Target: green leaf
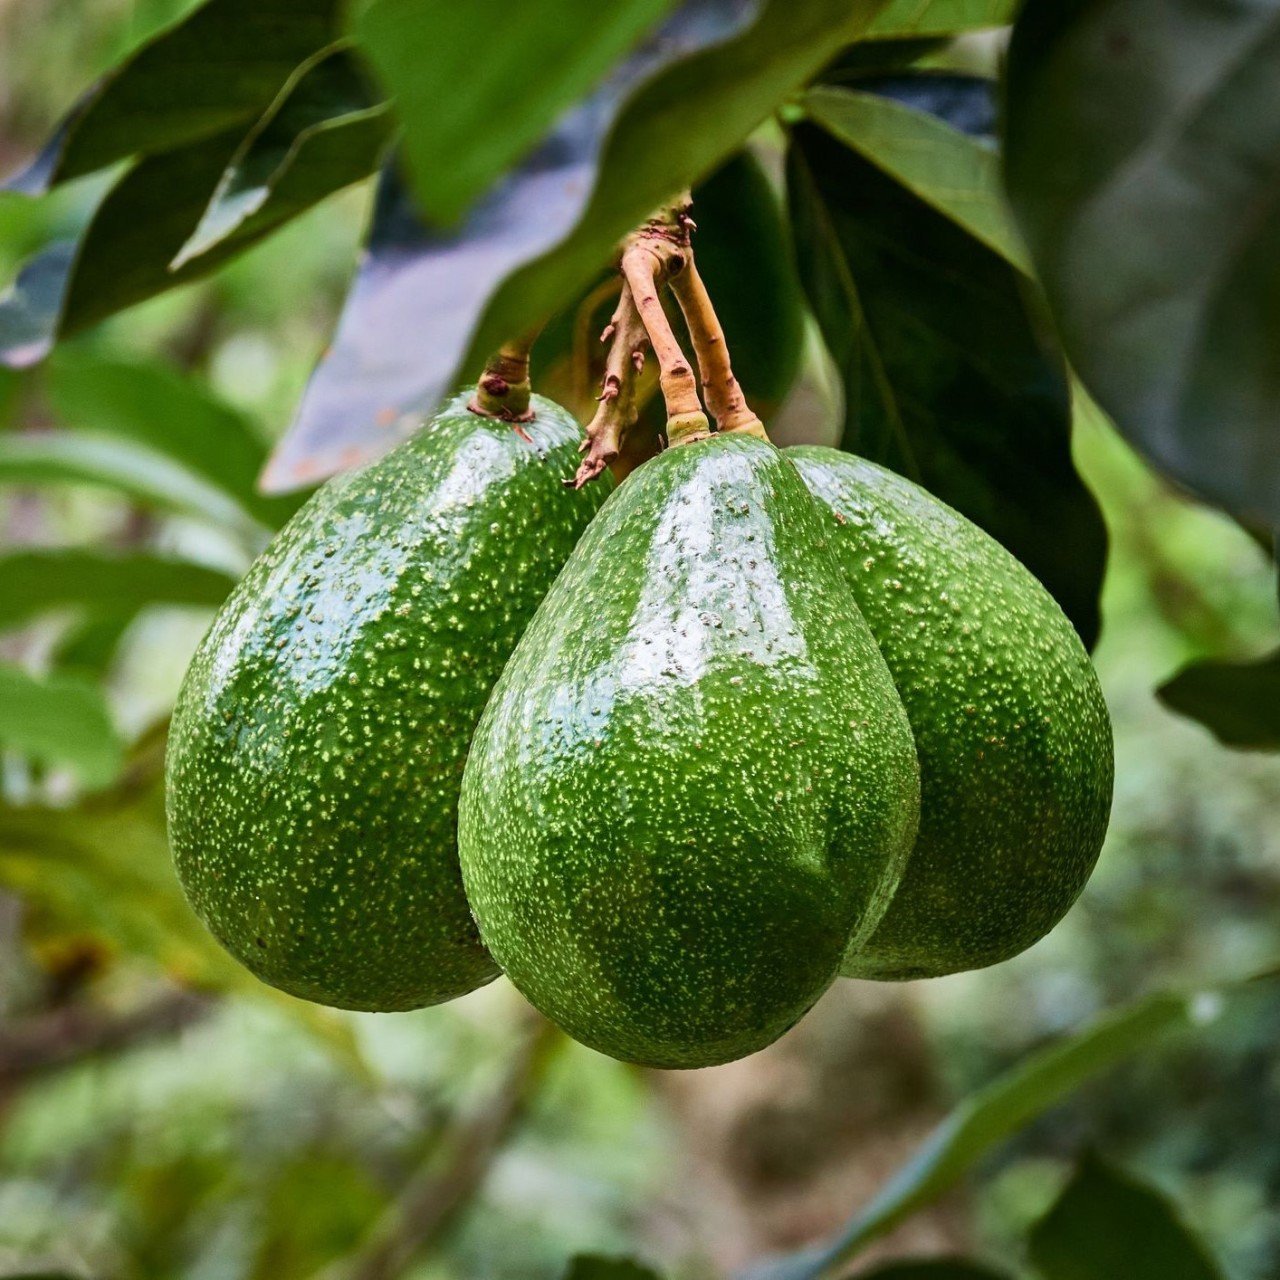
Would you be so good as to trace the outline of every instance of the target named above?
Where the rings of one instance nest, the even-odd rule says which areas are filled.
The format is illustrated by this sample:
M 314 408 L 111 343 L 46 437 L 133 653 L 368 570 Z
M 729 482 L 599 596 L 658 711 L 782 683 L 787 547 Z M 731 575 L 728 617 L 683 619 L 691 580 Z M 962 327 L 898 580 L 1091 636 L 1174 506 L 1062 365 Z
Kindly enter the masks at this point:
M 1123 1276 L 1125 1280 L 1223 1280 L 1224 1272 L 1195 1234 L 1182 1221 L 1175 1207 L 1160 1191 L 1137 1180 L 1094 1155 L 1085 1156 L 1060 1198 L 1031 1232 L 1029 1244 L 1030 1259 L 1044 1280 L 1100 1280 Z
M 60 241 L 51 245 L 24 263 L 12 285 L 0 295 L 0 363 L 15 368 L 22 368 L 37 362 L 48 352 L 51 335 L 56 328 L 76 250 L 75 241 Z
M 296 70 L 277 99 L 241 143 L 222 176 L 199 223 L 171 264 L 176 271 L 234 235 L 242 241 L 251 240 L 260 230 L 276 228 L 332 194 L 375 173 L 393 129 L 389 105 L 373 101 L 361 71 L 349 51 L 339 48 L 325 51 Z
M 294 67 L 335 38 L 337 0 L 209 0 L 189 16 L 143 45 L 90 90 L 64 119 L 53 139 L 32 165 L 8 185 L 32 193 L 133 156 L 154 154 L 198 141 L 254 119 L 267 108 Z
M 101 682 L 109 671 L 125 635 L 137 616 L 137 609 L 124 610 L 111 610 L 87 615 L 60 636 L 50 656 L 51 667 L 60 672 L 73 672 Z
M 122 437 L 164 454 L 227 493 L 264 524 L 278 528 L 298 506 L 298 500 L 267 499 L 257 492 L 257 478 L 266 460 L 266 448 L 253 423 L 190 376 L 185 377 L 159 361 L 127 360 L 104 355 L 77 345 L 59 350 L 48 366 L 46 386 L 56 414 L 66 427 Z
M 123 749 L 101 691 L 88 681 L 72 676 L 54 676 L 42 680 L 11 664 L 0 664 L 0 746 L 47 763 L 66 765 L 73 769 L 85 787 L 96 788 L 113 782 L 123 764 Z
M 648 1267 L 627 1259 L 593 1254 L 580 1254 L 571 1259 L 561 1280 L 661 1280 L 660 1274 Z
M 1224 745 L 1241 749 L 1280 750 L 1280 649 L 1268 656 L 1251 662 L 1205 660 L 1189 664 L 1158 689 L 1158 698 L 1171 710 L 1200 722 Z
M 864 1273 L 859 1273 L 859 1280 L 1010 1280 L 1008 1273 L 994 1270 L 983 1265 L 963 1259 L 941 1258 L 893 1262 Z
M 196 563 L 143 552 L 113 553 L 77 548 L 71 549 L 15 551 L 0 556 L 0 629 L 13 627 L 40 613 L 69 605 L 98 612 L 118 612 L 156 603 L 212 607 L 220 604 L 235 584 L 235 579 L 222 572 Z
M 1000 178 L 1000 161 L 996 150 L 964 134 L 932 116 L 876 94 L 820 86 L 806 93 L 802 103 L 809 118 L 876 165 L 900 184 L 1024 272 L 1030 272 L 1024 246 L 1007 210 Z
M 733 359 L 734 371 L 754 409 L 766 419 L 788 393 L 799 369 L 804 343 L 804 304 L 781 203 L 758 160 L 748 152 L 740 152 L 694 190 L 694 205 L 699 228 L 694 238 L 698 268 L 714 300 Z
M 503 0 L 374 0 L 357 19 L 356 35 L 396 105 L 404 133 L 404 149 L 411 185 L 423 209 L 434 222 L 451 223 L 513 162 L 521 158 L 544 135 L 556 116 L 581 96 L 672 7 L 673 0 L 619 0 L 603 6 L 596 0 L 560 0 L 552 14 L 537 4 L 511 4 Z
M 0 484 L 47 484 L 78 483 L 107 488 L 148 505 L 201 518 L 239 534 L 243 539 L 256 542 L 267 532 L 224 493 L 161 454 L 129 441 L 87 433 L 59 431 L 28 435 L 0 434 Z
M 1209 0 L 1028 0 L 1015 29 L 1008 60 L 1005 171 L 1008 190 L 1073 365 L 1100 404 L 1141 452 L 1176 479 L 1245 520 L 1280 525 L 1280 449 L 1276 449 L 1276 405 L 1280 400 L 1280 159 L 1280 29 L 1275 3 L 1227 4 Z
M 1098 597 L 1106 556 L 1106 532 L 1095 502 L 1074 470 L 1070 444 L 1070 396 L 1064 366 L 1041 345 L 1023 277 L 1009 263 L 853 150 L 811 124 L 795 129 L 788 161 L 788 184 L 801 278 L 846 392 L 842 447 L 882 463 L 919 482 L 994 536 L 1035 573 L 1069 616 L 1087 645 L 1093 643 L 1099 626 Z
M 961 32 L 1002 26 L 1012 22 L 1021 0 L 891 0 L 868 30 L 868 38 L 896 37 L 919 35 L 947 35 Z
M 1062 1100 L 1094 1076 L 1142 1050 L 1150 1048 L 1157 1037 L 1176 1028 L 1190 1027 L 1213 1009 L 1184 993 L 1156 993 L 1106 1016 L 1081 1031 L 1033 1054 L 999 1079 L 963 1100 L 931 1135 L 913 1157 L 829 1245 L 791 1256 L 750 1272 L 751 1280 L 828 1280 L 844 1273 L 839 1268 L 872 1243 L 954 1186 L 987 1152 Z

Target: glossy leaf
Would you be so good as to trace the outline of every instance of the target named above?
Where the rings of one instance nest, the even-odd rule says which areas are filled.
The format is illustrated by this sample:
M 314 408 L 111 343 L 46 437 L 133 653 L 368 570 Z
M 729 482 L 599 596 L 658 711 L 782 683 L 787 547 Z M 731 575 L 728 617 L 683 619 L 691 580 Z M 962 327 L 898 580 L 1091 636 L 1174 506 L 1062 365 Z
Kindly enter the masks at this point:
M 225 492 L 263 523 L 276 528 L 296 509 L 297 500 L 266 499 L 257 492 L 256 483 L 268 450 L 252 421 L 189 376 L 185 377 L 159 361 L 125 360 L 75 345 L 59 350 L 49 363 L 46 384 L 55 413 L 65 427 L 124 438 L 162 453 Z
M 648 1267 L 628 1259 L 592 1254 L 576 1255 L 570 1262 L 563 1274 L 562 1280 L 662 1280 L 657 1272 Z
M 86 788 L 104 787 L 117 776 L 124 762 L 123 748 L 100 689 L 78 677 L 57 675 L 42 680 L 11 664 L 0 664 L 0 748 L 12 750 L 45 763 L 70 766 Z
M 23 264 L 15 280 L 0 296 L 0 364 L 21 369 L 37 362 L 48 352 L 52 335 L 56 330 L 77 248 L 75 241 L 60 241 L 49 246 Z
M 1096 399 L 1135 446 L 1168 474 L 1244 519 L 1280 525 L 1280 467 L 1275 407 L 1280 398 L 1280 171 L 1280 34 L 1276 3 L 1226 4 L 1210 0 L 1027 0 L 1014 34 L 1008 58 L 1006 168 L 1008 190 L 1073 365 Z
M 0 556 L 0 629 L 10 628 L 44 612 L 69 606 L 96 612 L 130 610 L 153 603 L 212 607 L 220 604 L 235 584 L 235 579 L 218 570 L 187 561 L 144 552 L 112 553 L 82 548 L 15 551 Z
M 871 25 L 868 35 L 873 38 L 925 35 L 947 35 L 967 31 L 998 27 L 1012 22 L 1021 0 L 889 0 L 888 4 Z
M 694 238 L 698 267 L 712 296 L 732 354 L 735 373 L 756 413 L 767 417 L 789 391 L 797 373 L 803 350 L 805 317 L 803 296 L 794 266 L 792 247 L 780 200 L 759 162 L 748 152 L 739 153 L 693 191 L 698 228 Z
M 931 1258 L 914 1261 L 893 1262 L 859 1274 L 859 1280 L 1011 1280 L 1009 1273 L 963 1259 L 943 1258 Z
M 340 48 L 324 52 L 297 70 L 274 103 L 244 139 L 226 168 L 195 230 L 175 258 L 172 267 L 178 269 L 233 236 L 246 241 L 263 229 L 273 229 L 332 194 L 375 173 L 393 128 L 389 105 L 374 101 L 361 70 L 348 50 Z
M 253 120 L 268 107 L 295 66 L 335 39 L 337 0 L 209 0 L 129 56 L 72 108 L 41 155 L 7 185 L 30 194 L 136 155 L 151 155 L 200 140 Z
M 1106 532 L 1096 505 L 1074 470 L 1070 447 L 1070 394 L 1062 362 L 1042 346 L 1021 274 L 1004 259 L 856 152 L 811 124 L 796 129 L 788 163 L 788 182 L 800 269 L 809 300 L 844 383 L 846 403 L 842 446 L 914 478 L 993 535 L 1036 574 L 1062 606 L 1087 644 L 1093 644 L 1099 626 L 1098 597 L 1106 554 Z
M 1183 1222 L 1176 1208 L 1164 1194 L 1092 1155 L 1084 1158 L 1057 1202 L 1032 1230 L 1029 1241 L 1029 1257 L 1042 1280 L 1099 1280 L 1103 1277 L 1122 1277 L 1126 1280 L 1224 1280 L 1225 1273 L 1200 1240 Z
M 876 165 L 917 196 L 1023 271 L 1029 271 L 1025 250 L 1007 208 L 1001 186 L 999 153 L 935 116 L 876 93 L 819 86 L 806 94 L 802 103 L 809 118 Z M 907 82 L 927 82 L 935 77 L 917 76 Z M 984 101 L 989 101 L 989 89 L 980 88 Z M 960 78 L 945 77 L 952 84 Z
M 830 1244 L 788 1257 L 749 1272 L 750 1280 L 831 1280 L 844 1274 L 842 1266 L 872 1242 L 953 1187 L 990 1150 L 1062 1100 L 1095 1075 L 1152 1046 L 1158 1036 L 1180 1027 L 1185 1028 L 1214 1010 L 1181 993 L 1158 993 L 1110 1014 L 1073 1035 L 1033 1054 L 994 1082 L 963 1100 L 874 1198 Z
M 335 339 L 308 387 L 298 418 L 273 457 L 264 482 L 272 491 L 283 491 L 377 456 L 406 435 L 458 381 L 475 375 L 488 352 L 573 300 L 609 259 L 618 240 L 682 185 L 695 181 L 740 146 L 746 135 L 860 31 L 874 10 L 876 0 L 689 0 L 590 97 L 563 118 L 536 151 L 485 196 L 456 231 L 426 231 L 393 181 L 383 182 L 369 253 L 343 312 Z
M 675 0 L 619 0 L 602 6 L 597 0 L 560 0 L 552 14 L 537 4 L 511 4 L 504 0 L 374 0 L 356 20 L 356 35 L 395 103 L 403 130 L 406 167 L 420 206 L 432 221 L 451 224 L 513 162 L 523 157 L 541 138 L 562 111 L 596 85 L 609 68 L 672 8 Z
M 148 505 L 193 516 L 227 528 L 247 538 L 257 539 L 266 532 L 232 499 L 160 453 L 125 440 L 79 432 L 52 432 L 28 435 L 0 434 L 0 484 L 28 485 L 78 483 L 107 488 Z
M 1280 750 L 1280 649 L 1268 656 L 1251 662 L 1204 660 L 1190 664 L 1159 688 L 1158 697 L 1167 707 L 1204 725 L 1226 746 L 1243 749 Z

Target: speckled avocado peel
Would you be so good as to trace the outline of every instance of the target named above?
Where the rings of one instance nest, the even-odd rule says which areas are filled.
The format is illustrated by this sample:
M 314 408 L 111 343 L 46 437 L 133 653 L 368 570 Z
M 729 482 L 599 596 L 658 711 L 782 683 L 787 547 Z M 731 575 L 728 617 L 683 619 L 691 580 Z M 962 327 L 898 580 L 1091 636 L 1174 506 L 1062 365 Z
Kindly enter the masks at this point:
M 173 717 L 167 765 L 169 830 L 178 874 L 194 908 L 219 940 L 264 981 L 307 999 L 345 1008 L 400 1011 L 448 1000 L 493 979 L 498 970 L 480 943 L 463 893 L 456 853 L 456 804 L 468 743 L 489 691 L 538 603 L 607 492 L 608 482 L 576 492 L 563 483 L 575 470 L 582 433 L 566 410 L 535 396 L 533 420 L 515 425 L 471 413 L 461 396 L 385 459 L 327 484 L 291 519 L 224 605 L 191 664 Z
M 867 937 L 887 904 L 913 839 L 918 807 L 918 772 L 909 727 L 883 660 L 833 561 L 822 520 L 795 470 L 774 446 L 754 438 L 721 436 L 667 450 L 635 471 L 604 505 L 544 601 L 502 674 L 478 727 L 464 776 L 458 845 L 467 893 L 488 947 L 512 981 L 540 1010 L 581 1041 L 621 1059 L 662 1067 L 700 1067 L 741 1057 L 768 1044 L 798 1020 L 833 980 L 850 936 Z
M 907 479 L 848 453 L 808 445 L 786 451 L 818 500 L 846 579 L 887 660 L 911 722 L 921 759 L 921 829 L 901 884 L 883 921 L 867 943 L 853 946 L 842 970 L 848 976 L 903 980 L 988 966 L 1015 955 L 1045 935 L 1072 906 L 1095 865 L 1108 822 L 1113 782 L 1112 736 L 1107 708 L 1089 658 L 1066 617 L 1033 575 L 984 531 Z

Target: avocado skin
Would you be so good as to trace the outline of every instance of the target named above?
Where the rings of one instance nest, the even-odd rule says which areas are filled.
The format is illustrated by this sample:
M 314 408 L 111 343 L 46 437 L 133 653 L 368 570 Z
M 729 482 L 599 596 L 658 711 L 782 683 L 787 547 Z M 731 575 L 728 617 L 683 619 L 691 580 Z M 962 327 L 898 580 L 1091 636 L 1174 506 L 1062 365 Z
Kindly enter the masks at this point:
M 1089 879 L 1105 835 L 1113 791 L 1113 745 L 1109 716 L 1093 667 L 1070 622 L 1034 576 L 993 538 L 917 485 L 866 460 L 830 448 L 801 446 L 786 451 L 828 516 L 837 558 L 893 675 L 915 735 L 921 766 L 921 819 L 916 845 L 890 908 L 868 943 L 851 947 L 841 973 L 853 977 L 908 980 L 979 968 L 1010 958 L 1039 940 L 1064 916 Z
M 405 1010 L 449 1000 L 493 979 L 498 971 L 479 941 L 462 889 L 455 838 L 457 796 L 470 735 L 504 662 L 609 486 L 573 491 L 562 484 L 575 470 L 582 432 L 565 409 L 535 396 L 535 419 L 518 427 L 472 414 L 461 396 L 380 462 L 327 484 L 292 518 L 225 603 L 192 661 L 173 717 L 167 762 L 169 832 L 178 874 L 193 908 L 222 944 L 265 982 L 312 1001 L 356 1010 Z
M 841 578 L 816 509 L 793 466 L 772 445 L 750 438 L 720 436 L 668 450 L 640 466 L 606 502 L 533 619 L 496 686 L 476 734 L 463 780 L 458 833 L 464 883 L 485 942 L 508 976 L 533 1004 L 577 1039 L 616 1058 L 659 1067 L 699 1067 L 729 1061 L 764 1047 L 796 1022 L 833 980 L 851 934 L 865 939 L 886 907 L 913 839 L 918 807 L 918 773 L 909 726 L 883 661 Z

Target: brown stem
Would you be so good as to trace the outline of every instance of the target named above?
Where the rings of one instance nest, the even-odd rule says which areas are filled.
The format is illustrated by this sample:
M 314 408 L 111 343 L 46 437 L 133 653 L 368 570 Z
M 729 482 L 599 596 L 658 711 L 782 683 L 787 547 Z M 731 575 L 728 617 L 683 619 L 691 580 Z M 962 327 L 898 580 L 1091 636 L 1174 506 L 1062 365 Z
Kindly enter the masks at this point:
M 621 258 L 622 273 L 631 291 L 659 365 L 660 384 L 666 405 L 668 441 L 673 444 L 708 435 L 710 427 L 699 400 L 694 373 L 664 313 L 659 290 L 685 268 L 690 254 L 689 234 L 692 224 L 688 215 L 689 199 L 686 193 L 658 213 L 628 239 Z
M 533 416 L 530 406 L 531 386 L 529 376 L 529 354 L 536 336 L 536 331 L 503 344 L 487 363 L 469 405 L 472 412 L 513 422 L 529 421 Z
M 618 456 L 623 440 L 638 417 L 635 389 L 636 379 L 644 364 L 647 333 L 629 285 L 624 282 L 617 307 L 600 340 L 610 343 L 598 407 L 587 429 L 582 451 L 586 454 L 572 482 L 574 488 L 580 488 L 601 474 Z
M 580 305 L 574 319 L 571 354 L 572 386 L 575 406 L 592 399 L 592 347 L 595 336 L 595 316 L 600 307 L 609 299 L 617 299 L 623 281 L 614 273 L 590 292 Z
M 768 439 L 763 424 L 749 407 L 732 369 L 726 340 L 711 299 L 690 251 L 684 270 L 672 277 L 670 286 L 684 314 L 698 361 L 701 380 L 707 404 L 720 432 L 749 434 Z

